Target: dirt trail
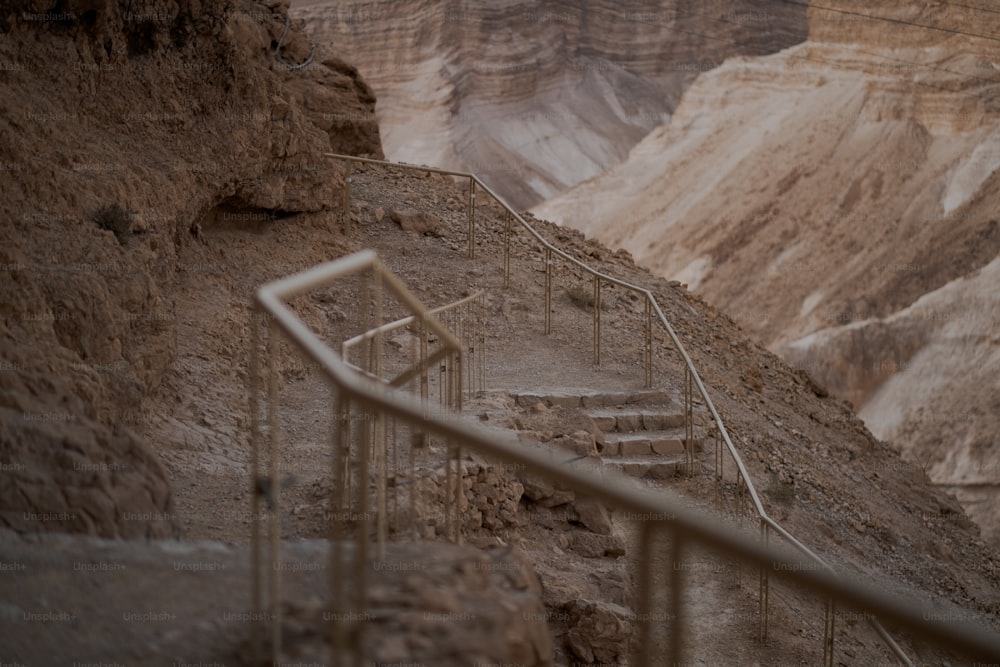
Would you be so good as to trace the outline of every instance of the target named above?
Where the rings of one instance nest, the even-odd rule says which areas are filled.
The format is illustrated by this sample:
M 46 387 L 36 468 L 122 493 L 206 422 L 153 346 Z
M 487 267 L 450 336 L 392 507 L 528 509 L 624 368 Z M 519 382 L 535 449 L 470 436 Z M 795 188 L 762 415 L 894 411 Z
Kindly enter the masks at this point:
M 245 307 L 251 287 L 360 247 L 372 247 L 428 306 L 442 305 L 480 288 L 487 289 L 487 308 L 492 326 L 487 335 L 487 381 L 489 390 L 567 388 L 600 390 L 635 389 L 642 384 L 640 306 L 626 294 L 605 291 L 604 363 L 595 368 L 592 357 L 592 314 L 573 300 L 590 282 L 561 268 L 556 273 L 552 335 L 543 335 L 541 254 L 531 251 L 523 238 L 515 237 L 511 289 L 502 289 L 500 219 L 493 210 L 479 209 L 479 261 L 465 257 L 465 210 L 447 179 L 394 177 L 378 169 L 354 172 L 354 221 L 346 236 L 337 236 L 328 216 L 300 216 L 296 225 L 274 225 L 259 234 L 215 236 L 209 230 L 205 247 L 194 247 L 191 262 L 210 255 L 216 264 L 215 276 L 191 275 L 185 312 L 178 344 L 180 361 L 150 406 L 177 404 L 177 415 L 152 421 L 147 432 L 170 467 L 183 537 L 246 544 L 251 529 L 244 389 L 247 332 Z M 821 648 L 822 620 L 820 604 L 774 586 L 770 641 L 762 646 L 754 641 L 759 621 L 756 601 L 758 574 L 739 571 L 711 554 L 696 554 L 682 565 L 690 579 L 686 605 L 691 636 L 689 657 L 704 664 L 731 664 L 733 660 L 769 663 L 795 655 L 800 664 L 809 664 Z M 321 518 L 330 462 L 330 393 L 320 378 L 300 363 L 283 356 L 283 409 L 286 438 L 285 465 L 296 477 L 285 493 L 286 532 L 292 538 L 320 537 L 325 532 Z M 555 533 L 535 533 L 530 526 L 522 531 L 520 544 L 549 585 L 563 585 L 568 577 L 596 595 L 608 584 L 609 564 L 559 550 Z M 301 304 L 300 310 L 334 342 L 356 333 L 349 286 Z M 375 223 L 375 210 L 428 205 L 441 218 L 437 237 L 405 234 L 387 220 Z M 657 341 L 656 381 L 678 400 L 682 375 L 675 355 L 666 352 L 662 335 Z M 716 494 L 706 478 L 670 483 L 704 508 L 716 506 Z M 838 645 L 851 654 L 885 657 L 884 651 L 853 631 L 838 638 Z M 470 415 L 511 408 L 493 395 L 467 405 Z M 757 477 L 758 487 L 781 490 L 769 476 Z M 743 637 L 738 653 L 718 637 Z M 302 235 L 325 240 L 303 252 Z M 690 306 L 666 298 L 665 307 L 693 312 Z M 733 517 L 734 497 L 719 508 Z M 703 469 L 712 465 L 708 450 L 700 455 Z M 626 275 L 619 264 L 602 269 Z M 773 509 L 781 518 L 788 510 L 780 504 Z M 240 275 L 240 281 L 223 280 L 226 275 Z M 704 348 L 695 342 L 692 355 Z
M 178 359 L 143 405 L 140 434 L 167 465 L 176 501 L 172 515 L 183 539 L 246 545 L 251 527 L 245 385 L 250 292 L 260 284 L 363 247 L 373 247 L 427 305 L 441 305 L 484 287 L 493 324 L 487 339 L 489 388 L 636 388 L 642 381 L 640 307 L 625 294 L 607 290 L 602 367 L 593 367 L 591 312 L 577 303 L 589 280 L 556 266 L 552 336 L 543 336 L 541 255 L 516 235 L 511 289 L 501 290 L 502 233 L 497 212 L 479 209 L 478 260 L 465 257 L 467 223 L 460 186 L 438 178 L 394 177 L 386 170 L 355 172 L 353 222 L 342 228 L 332 214 L 303 215 L 243 229 L 203 228 L 203 242 L 187 245 L 179 259 L 186 268 L 177 289 Z M 908 475 L 889 451 L 872 443 L 845 407 L 828 399 L 762 349 L 740 341 L 736 327 L 718 312 L 571 232 L 539 223 L 546 235 L 606 272 L 650 286 L 682 336 L 739 446 L 770 511 L 794 533 L 840 567 L 869 573 L 884 586 L 921 586 L 989 622 L 995 602 L 992 562 L 953 502 Z M 815 662 L 822 632 L 821 606 L 779 586 L 772 589 L 771 638 L 763 645 L 755 643 L 757 576 L 696 553 L 689 560 L 690 658 L 705 664 Z M 590 537 L 575 515 L 547 519 L 537 506 L 525 506 L 527 523 L 470 534 L 471 543 L 492 550 L 515 546 L 527 554 L 543 585 L 542 593 L 560 664 L 574 661 L 563 643 L 572 631 L 564 622 L 570 602 L 585 599 L 631 608 L 629 586 L 635 577 L 619 554 L 627 522 L 616 521 L 612 534 Z M 290 542 L 322 535 L 329 452 L 329 400 L 320 378 L 284 352 L 280 355 L 287 468 L 297 475 L 284 496 L 284 525 Z M 349 284 L 295 303 L 296 310 L 332 342 L 357 333 L 356 300 Z M 885 660 L 885 649 L 846 622 L 838 625 L 838 657 L 847 664 Z M 387 210 L 417 206 L 436 213 L 440 223 L 436 236 L 407 234 L 388 219 Z M 657 331 L 655 379 L 676 400 L 682 376 L 677 358 Z M 524 412 L 492 394 L 468 405 L 470 415 L 501 427 Z M 705 475 L 669 484 L 702 506 L 714 506 L 714 492 Z M 935 537 L 934 551 L 920 545 L 930 526 Z M 720 511 L 731 516 L 736 500 L 728 495 Z M 700 455 L 703 468 L 711 464 L 709 449 Z M 598 544 L 596 557 L 578 552 Z M 375 222 L 377 208 L 385 209 L 383 222 Z

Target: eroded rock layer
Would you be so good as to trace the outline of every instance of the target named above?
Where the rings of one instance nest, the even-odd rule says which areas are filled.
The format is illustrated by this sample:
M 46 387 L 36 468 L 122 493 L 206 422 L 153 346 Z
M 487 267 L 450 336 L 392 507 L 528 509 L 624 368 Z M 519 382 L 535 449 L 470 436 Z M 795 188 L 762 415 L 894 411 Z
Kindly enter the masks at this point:
M 702 76 L 688 91 L 669 123 L 651 133 L 621 166 L 535 209 L 539 215 L 574 226 L 614 246 L 624 247 L 660 274 L 686 282 L 858 408 L 877 435 L 891 440 L 941 484 L 995 484 L 1000 478 L 995 436 L 998 395 L 996 318 L 1000 313 L 988 276 L 1000 249 L 1000 227 L 996 216 L 1000 179 L 1000 42 L 992 38 L 1000 29 L 1000 13 L 944 4 L 927 9 L 896 1 L 869 10 L 856 2 L 836 2 L 810 12 L 810 41 L 769 57 L 735 59 Z M 995 537 L 995 513 L 983 511 L 976 516 Z
M 654 2 L 600 2 L 519 0 L 485 4 L 461 0 L 410 0 L 392 3 L 351 0 L 347 2 L 297 2 L 296 16 L 306 19 L 308 33 L 319 43 L 334 45 L 354 61 L 379 96 L 378 117 L 387 153 L 392 159 L 474 170 L 517 207 L 529 207 L 618 163 L 645 134 L 668 119 L 684 89 L 698 76 L 734 54 L 768 54 L 804 40 L 807 29 L 805 9 L 780 3 L 727 0 L 706 5 L 692 0 L 661 0 Z
M 309 69 L 291 70 L 276 59 L 275 50 L 284 31 L 287 7 L 278 2 L 192 2 L 144 2 L 141 11 L 112 2 L 14 2 L 0 12 L 0 136 L 2 195 L 0 199 L 0 429 L 0 523 L 21 531 L 70 530 L 109 536 L 161 535 L 170 532 L 170 488 L 160 462 L 133 434 L 150 417 L 141 410 L 141 398 L 158 385 L 176 350 L 176 316 L 169 289 L 181 272 L 206 269 L 181 266 L 177 261 L 180 248 L 201 241 L 199 221 L 220 204 L 235 222 L 275 218 L 289 211 L 318 211 L 339 200 L 340 179 L 320 155 L 325 149 L 381 154 L 377 128 L 366 122 L 323 123 L 323 116 L 369 112 L 375 100 L 355 71 L 320 52 Z M 310 56 L 310 43 L 298 30 L 290 30 L 281 43 L 280 60 L 297 64 Z

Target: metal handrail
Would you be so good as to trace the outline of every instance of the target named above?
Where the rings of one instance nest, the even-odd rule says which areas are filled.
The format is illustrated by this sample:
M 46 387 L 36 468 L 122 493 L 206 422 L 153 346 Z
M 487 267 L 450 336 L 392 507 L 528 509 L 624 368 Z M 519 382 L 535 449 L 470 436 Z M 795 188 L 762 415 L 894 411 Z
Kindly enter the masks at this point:
M 359 343 L 372 339 L 377 335 L 391 332 L 414 323 L 418 318 L 414 315 L 410 315 L 371 329 L 346 340 L 341 345 L 341 355 L 343 359 L 347 359 L 349 350 Z M 430 315 L 435 315 L 471 302 L 484 295 L 484 290 L 479 290 L 474 293 L 457 301 L 425 311 Z
M 386 380 L 378 375 L 367 371 L 350 363 L 350 351 L 359 344 L 376 339 L 386 334 L 420 322 L 418 315 L 411 315 L 372 328 L 343 341 L 341 345 L 341 358 L 349 365 L 366 374 L 381 381 L 386 381 L 392 386 L 400 386 L 418 373 L 421 378 L 421 393 L 426 399 L 427 383 L 427 367 L 415 368 L 391 381 Z M 481 333 L 476 326 L 472 333 L 473 339 L 467 349 L 463 347 L 461 353 L 463 357 L 468 353 L 472 358 L 462 364 L 469 372 L 468 393 L 470 398 L 486 388 L 485 335 L 476 340 Z M 481 300 L 485 295 L 485 291 L 481 289 L 463 298 L 425 311 L 421 317 L 436 316 L 450 312 Z M 461 327 L 461 331 L 457 336 L 465 341 L 465 327 Z M 421 349 L 427 346 L 427 340 L 422 335 Z M 481 324 L 477 317 L 475 324 Z
M 911 631 L 980 660 L 1000 660 L 1000 636 L 966 621 L 956 621 L 924 605 L 876 590 L 861 581 L 816 566 L 812 560 L 802 560 L 786 549 L 753 539 L 724 525 L 709 513 L 685 505 L 676 493 L 662 490 L 654 494 L 634 488 L 621 474 L 598 473 L 569 466 L 553 452 L 528 448 L 515 439 L 463 421 L 409 393 L 397 391 L 352 369 L 284 303 L 287 299 L 365 265 L 380 266 L 373 251 L 364 251 L 261 287 L 253 298 L 255 307 L 268 313 L 271 334 L 281 331 L 306 356 L 312 360 L 340 392 L 340 404 L 353 403 L 382 415 L 395 417 L 448 440 L 459 442 L 480 454 L 530 471 L 565 487 L 642 518 L 642 553 L 648 554 L 654 530 L 670 530 L 674 537 L 673 559 L 688 540 L 709 548 L 720 550 L 819 593 L 875 613 Z M 280 493 L 277 460 L 280 445 L 275 395 L 270 402 L 272 478 L 276 497 Z M 673 609 L 680 612 L 682 578 L 674 567 Z M 679 654 L 681 618 L 674 623 L 674 656 Z M 645 557 L 641 577 L 649 582 L 653 561 Z M 363 503 L 361 515 L 362 535 L 367 535 L 367 514 Z M 639 655 L 641 665 L 651 665 L 652 656 L 648 650 Z M 361 539 L 358 564 L 365 560 L 365 539 Z M 255 348 L 258 334 L 261 318 L 253 318 Z M 259 360 L 254 352 L 251 378 L 256 378 Z M 276 392 L 276 376 L 271 367 L 269 387 Z M 257 424 L 254 415 L 254 465 L 256 461 Z M 272 532 L 272 547 L 280 537 L 280 529 Z M 648 645 L 648 622 L 644 622 L 644 645 Z M 280 627 L 274 635 L 280 646 Z
M 555 254 L 595 278 L 595 292 L 598 296 L 600 280 L 640 294 L 646 299 L 647 307 L 653 310 L 671 339 L 707 408 L 711 413 L 717 429 L 738 470 L 738 480 L 742 479 L 761 523 L 762 537 L 766 542 L 769 530 L 773 530 L 821 567 L 833 572 L 832 566 L 790 533 L 766 512 L 742 459 L 737 450 L 694 365 L 679 338 L 650 290 L 603 273 L 559 248 L 547 240 L 520 215 L 509 206 L 503 198 L 473 173 L 325 152 L 326 157 L 338 159 L 456 176 L 470 179 L 470 196 L 469 201 L 470 255 L 474 255 L 474 230 L 475 186 L 479 186 L 527 231 L 546 251 L 546 280 L 551 283 L 551 254 Z M 913 667 L 913 662 L 886 630 L 877 618 L 871 618 L 869 623 L 889 649 L 909 667 Z M 767 635 L 767 574 L 762 571 L 761 598 L 761 636 Z M 545 307 L 546 333 L 549 332 L 549 307 Z M 595 318 L 599 317 L 600 304 L 598 300 L 594 306 Z M 832 664 L 832 650 L 825 657 L 827 664 Z M 647 385 L 650 381 L 651 369 L 647 367 Z M 651 353 L 647 363 L 651 366 Z M 595 333 L 600 336 L 595 324 Z
M 403 306 L 420 315 L 421 330 L 433 332 L 441 342 L 441 348 L 433 354 L 422 355 L 421 361 L 424 368 L 454 355 L 458 356 L 458 372 L 453 381 L 449 380 L 447 396 L 442 391 L 442 399 L 450 406 L 461 409 L 461 344 L 458 338 L 427 311 L 416 297 L 379 262 L 373 251 L 363 251 L 334 262 L 318 266 L 273 282 L 260 289 L 255 298 L 255 306 L 269 314 L 266 360 L 268 375 L 266 390 L 268 409 L 270 459 L 268 507 L 272 509 L 280 506 L 282 484 L 279 471 L 279 452 L 281 445 L 278 410 L 278 380 L 273 365 L 275 356 L 273 346 L 279 310 L 287 322 L 289 317 L 298 324 L 298 329 L 287 334 L 295 342 L 301 342 L 303 330 L 322 345 L 322 341 L 280 301 L 280 295 L 304 292 L 327 283 L 331 278 L 371 270 L 378 294 L 376 301 L 376 320 L 381 317 L 381 289 L 388 288 Z M 259 452 L 262 444 L 259 375 L 261 359 L 259 350 L 261 317 L 251 317 L 250 394 L 252 516 L 259 516 L 261 497 L 258 489 L 261 482 Z M 272 622 L 271 643 L 276 654 L 281 650 L 281 568 L 276 566 L 270 572 L 270 615 Z M 254 575 L 251 597 L 255 608 L 260 609 L 260 563 L 259 544 L 260 530 L 257 522 L 252 522 L 252 547 L 251 558 Z M 272 564 L 280 564 L 280 520 L 278 512 L 269 512 L 269 551 Z M 380 378 L 379 369 L 359 368 L 341 359 L 343 369 L 368 382 L 374 382 L 389 392 L 393 387 Z M 381 553 L 386 535 L 385 511 L 379 513 L 376 529 Z M 379 508 L 384 509 L 384 485 L 379 488 Z M 253 651 L 256 657 L 258 651 L 259 634 L 255 633 Z M 363 465 L 366 471 L 368 447 L 362 447 L 364 454 Z M 367 545 L 362 541 L 359 546 L 363 561 Z M 364 571 L 358 573 L 364 589 Z M 341 452 L 335 451 L 335 460 L 341 460 Z M 368 521 L 364 519 L 362 523 L 366 531 Z M 335 475 L 340 465 L 334 464 Z

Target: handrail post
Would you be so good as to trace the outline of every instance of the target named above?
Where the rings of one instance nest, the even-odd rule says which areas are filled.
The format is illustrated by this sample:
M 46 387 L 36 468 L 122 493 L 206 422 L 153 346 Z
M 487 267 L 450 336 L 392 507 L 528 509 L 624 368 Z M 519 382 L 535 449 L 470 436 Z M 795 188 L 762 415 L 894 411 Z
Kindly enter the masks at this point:
M 426 404 L 429 400 L 429 369 L 427 361 L 429 352 L 429 334 L 423 314 L 421 314 L 419 321 L 419 344 L 420 392 L 421 400 Z M 425 439 L 424 444 L 427 444 Z
M 463 381 L 463 397 L 470 400 L 474 397 L 473 393 L 475 384 L 474 375 L 477 363 L 476 352 L 475 332 L 474 323 L 471 318 L 471 311 L 468 302 L 459 307 L 461 314 L 461 339 L 463 353 L 468 353 L 463 366 L 465 377 Z
M 653 377 L 652 360 L 653 356 L 652 341 L 652 312 L 650 299 L 648 296 L 645 301 L 644 344 L 644 354 L 645 384 L 646 388 L 651 388 L 653 383 Z
M 652 638 L 650 630 L 653 592 L 653 570 L 652 553 L 653 531 L 656 524 L 652 522 L 643 522 L 640 528 L 638 563 L 639 567 L 638 578 L 638 606 L 639 654 L 638 667 L 650 667 L 654 664 Z
M 353 179 L 353 162 L 347 160 L 346 165 L 346 169 L 342 191 L 342 196 L 343 226 L 346 227 L 351 222 L 351 213 L 350 209 L 351 201 L 351 186 Z
M 507 210 L 505 214 L 504 239 L 504 256 L 503 263 L 504 277 L 503 288 L 508 288 L 510 284 L 510 278 L 511 222 L 511 213 Z
M 683 663 L 685 629 L 683 625 L 683 609 L 684 569 L 681 565 L 681 560 L 683 555 L 684 537 L 681 531 L 675 529 L 672 536 L 671 573 L 671 631 L 670 652 L 671 658 L 669 664 L 673 667 L 682 667 Z
M 686 456 L 686 471 L 688 478 L 694 474 L 694 438 L 693 415 L 693 391 L 692 382 L 693 378 L 689 367 L 685 366 L 685 382 L 684 389 L 685 411 L 685 441 L 684 441 Z
M 330 567 L 331 575 L 328 579 L 333 613 L 330 626 L 332 663 L 336 667 L 340 665 L 340 649 L 344 643 L 346 635 L 344 623 L 345 615 L 345 603 L 344 586 L 345 580 L 343 550 L 343 523 L 346 486 L 343 476 L 345 465 L 349 465 L 345 443 L 350 438 L 349 399 L 339 390 L 334 408 L 334 425 L 332 437 L 333 454 L 331 461 L 334 482 L 331 491 L 330 506 L 332 517 L 330 523 Z
M 468 255 L 470 259 L 475 259 L 475 219 L 476 197 L 476 182 L 474 177 L 470 175 L 469 182 L 468 207 L 468 234 L 469 240 Z
M 260 639 L 264 632 L 263 622 L 264 616 L 261 612 L 261 583 L 260 524 L 258 520 L 261 496 L 258 492 L 257 487 L 259 481 L 260 417 L 260 350 L 262 321 L 267 314 L 252 307 L 250 324 L 251 334 L 251 341 L 249 379 L 250 399 L 250 421 L 251 515 L 251 568 L 253 575 L 251 594 L 251 607 L 257 616 L 253 621 L 254 628 L 251 649 L 254 665 L 260 661 Z
M 477 342 L 479 354 L 478 358 L 479 366 L 479 379 L 478 390 L 485 393 L 486 389 L 486 323 L 485 300 L 485 293 L 481 293 L 476 302 L 477 332 Z
M 714 482 L 716 503 L 720 510 L 723 508 L 724 467 L 723 453 L 721 440 L 717 432 L 713 436 L 715 456 L 715 461 Z
M 462 463 L 462 452 L 461 441 L 456 441 L 455 448 L 456 478 L 455 503 L 455 535 L 454 544 L 463 544 L 462 529 L 462 521 L 461 502 L 464 497 L 464 475 Z
M 738 470 L 737 477 L 737 493 L 738 501 L 737 505 L 738 519 L 741 526 L 743 525 L 746 506 L 745 481 L 742 472 Z
M 551 297 L 552 275 L 552 265 L 553 265 L 551 248 L 546 247 L 544 256 L 545 258 L 545 292 L 544 307 L 545 335 L 551 334 Z
M 279 466 L 280 428 L 278 374 L 274 366 L 277 351 L 278 325 L 274 318 L 269 318 L 268 323 L 267 349 L 268 397 L 268 416 L 270 441 L 269 466 L 270 496 L 269 495 L 270 589 L 269 611 L 272 624 L 272 655 L 277 658 L 281 653 L 282 638 L 281 581 L 281 490 Z
M 461 412 L 463 408 L 463 375 L 464 361 L 462 351 L 455 354 L 456 360 L 454 372 L 455 377 L 454 384 L 454 390 L 452 406 L 457 412 Z
M 768 628 L 769 577 L 769 573 L 767 567 L 761 567 L 760 572 L 759 604 L 760 608 L 760 627 L 759 632 L 760 640 L 764 642 L 767 638 Z M 761 537 L 765 547 L 769 546 L 769 527 L 767 522 L 761 517 L 760 531 L 761 529 Z
M 381 328 L 383 321 L 383 301 L 382 270 L 378 265 L 372 275 L 372 298 L 374 302 L 373 314 L 375 334 L 372 342 L 373 362 L 373 366 L 370 370 L 374 373 L 377 378 L 382 379 L 383 338 Z
M 601 285 L 599 276 L 595 275 L 593 280 L 594 322 L 594 361 L 595 365 L 600 366 L 601 360 L 601 323 L 600 319 L 601 303 Z
M 373 426 L 374 434 L 374 450 L 376 473 L 376 558 L 381 561 L 385 560 L 386 546 L 388 529 L 387 522 L 387 484 L 388 470 L 387 433 L 385 419 L 385 414 L 380 412 L 374 418 Z M 366 414 L 366 418 L 370 415 Z
M 354 610 L 359 620 L 355 627 L 356 631 L 351 641 L 361 642 L 366 619 L 368 574 L 369 564 L 370 519 L 368 482 L 370 478 L 370 454 L 372 446 L 373 425 L 366 420 L 361 422 L 362 440 L 359 444 L 359 452 L 358 483 L 354 485 L 356 489 L 359 520 L 357 530 L 354 582 L 356 586 L 356 597 L 354 601 Z M 357 663 L 357 653 L 354 657 Z
M 835 601 L 833 597 L 827 599 L 825 615 L 824 632 L 824 660 L 823 664 L 827 667 L 833 667 L 834 661 L 834 646 L 835 624 Z
M 444 466 L 445 470 L 444 491 L 445 521 L 445 535 L 447 540 L 452 540 L 453 530 L 452 526 L 453 516 L 452 510 L 453 496 L 452 483 L 453 485 L 452 450 L 453 444 L 449 438 L 446 445 Z

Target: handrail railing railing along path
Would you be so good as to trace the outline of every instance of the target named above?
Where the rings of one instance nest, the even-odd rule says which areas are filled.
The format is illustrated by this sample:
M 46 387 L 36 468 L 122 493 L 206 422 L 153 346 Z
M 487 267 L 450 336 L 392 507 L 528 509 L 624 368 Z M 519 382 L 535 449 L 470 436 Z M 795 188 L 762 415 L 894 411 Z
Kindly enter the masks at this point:
M 401 449 L 406 449 L 411 537 L 420 538 L 416 525 L 422 477 L 432 474 L 430 437 L 443 443 L 445 536 L 460 543 L 463 448 L 493 461 L 516 466 L 646 520 L 639 521 L 638 553 L 633 557 L 638 571 L 638 665 L 652 665 L 656 656 L 669 655 L 672 665 L 683 662 L 683 573 L 671 572 L 670 604 L 674 614 L 668 653 L 656 645 L 651 619 L 655 593 L 652 549 L 656 536 L 666 532 L 672 537 L 671 560 L 676 563 L 689 543 L 715 549 L 759 568 L 759 638 L 767 639 L 770 575 L 794 581 L 825 598 L 823 663 L 834 664 L 835 600 L 860 609 L 890 651 L 904 664 L 914 664 L 882 625 L 881 618 L 954 650 L 981 657 L 1000 657 L 1000 636 L 970 624 L 929 620 L 924 609 L 845 577 L 768 515 L 744 464 L 693 362 L 651 291 L 598 271 L 552 244 L 473 173 L 327 153 L 348 164 L 343 201 L 350 203 L 351 163 L 357 162 L 468 178 L 468 257 L 475 258 L 477 188 L 498 204 L 504 215 L 503 286 L 510 285 L 512 221 L 537 242 L 545 261 L 545 334 L 551 333 L 553 258 L 558 258 L 590 276 L 593 282 L 594 363 L 601 364 L 601 289 L 608 284 L 637 293 L 644 300 L 642 353 L 645 386 L 654 385 L 653 325 L 658 321 L 684 365 L 686 472 L 694 472 L 694 391 L 712 417 L 716 446 L 713 479 L 721 486 L 726 482 L 722 454 L 727 451 L 736 472 L 735 484 L 741 500 L 746 494 L 759 523 L 758 540 L 724 527 L 718 519 L 682 506 L 674 493 L 641 493 L 618 476 L 566 466 L 556 458 L 456 418 L 453 411 L 462 409 L 463 384 L 485 389 L 485 322 L 481 292 L 434 311 L 427 310 L 381 263 L 371 251 L 364 251 L 269 284 L 258 290 L 253 306 L 268 315 L 265 360 L 267 367 L 266 401 L 260 389 L 260 318 L 253 318 L 250 374 L 252 477 L 259 480 L 259 449 L 270 449 L 268 472 L 273 493 L 280 498 L 280 438 L 278 384 L 273 364 L 275 340 L 282 335 L 320 367 L 330 386 L 336 418 L 332 436 L 334 484 L 330 503 L 338 515 L 359 517 L 353 533 L 357 547 L 348 555 L 341 546 L 351 527 L 331 521 L 331 650 L 337 663 L 337 648 L 364 629 L 343 620 L 349 610 L 362 619 L 366 601 L 368 542 L 374 538 L 377 556 L 384 559 L 388 517 L 386 480 Z M 365 273 L 370 281 L 364 310 L 372 316 L 372 327 L 342 343 L 339 357 L 286 306 L 285 300 L 348 276 Z M 409 365 L 395 377 L 384 377 L 380 345 L 385 334 L 407 327 L 414 328 Z M 272 653 L 281 651 L 281 568 L 268 570 Z M 381 321 L 381 291 L 389 290 L 412 314 L 389 323 Z M 254 607 L 261 610 L 259 527 L 254 523 Z M 270 512 L 270 563 L 280 562 L 280 516 Z M 440 362 L 439 407 L 428 400 L 429 369 Z M 457 336 L 435 317 L 451 311 L 463 313 L 456 321 L 463 335 Z M 261 402 L 267 403 L 268 438 L 265 444 L 259 417 Z M 369 509 L 372 462 L 375 487 L 374 536 Z M 347 362 L 355 346 L 367 346 L 359 367 Z M 409 449 L 396 436 L 398 424 L 410 430 Z M 799 556 L 770 541 L 772 534 L 781 537 Z M 353 567 L 352 590 L 344 590 L 346 567 Z M 430 351 L 428 333 L 433 333 L 440 347 Z M 357 408 L 368 411 L 364 420 L 351 417 Z M 428 459 L 418 473 L 418 450 Z M 362 657 L 358 649 L 348 658 L 356 664 Z M 394 508 L 398 505 L 401 485 L 397 482 Z M 253 511 L 259 511 L 260 500 L 255 494 Z M 461 309 L 478 304 L 473 313 Z

